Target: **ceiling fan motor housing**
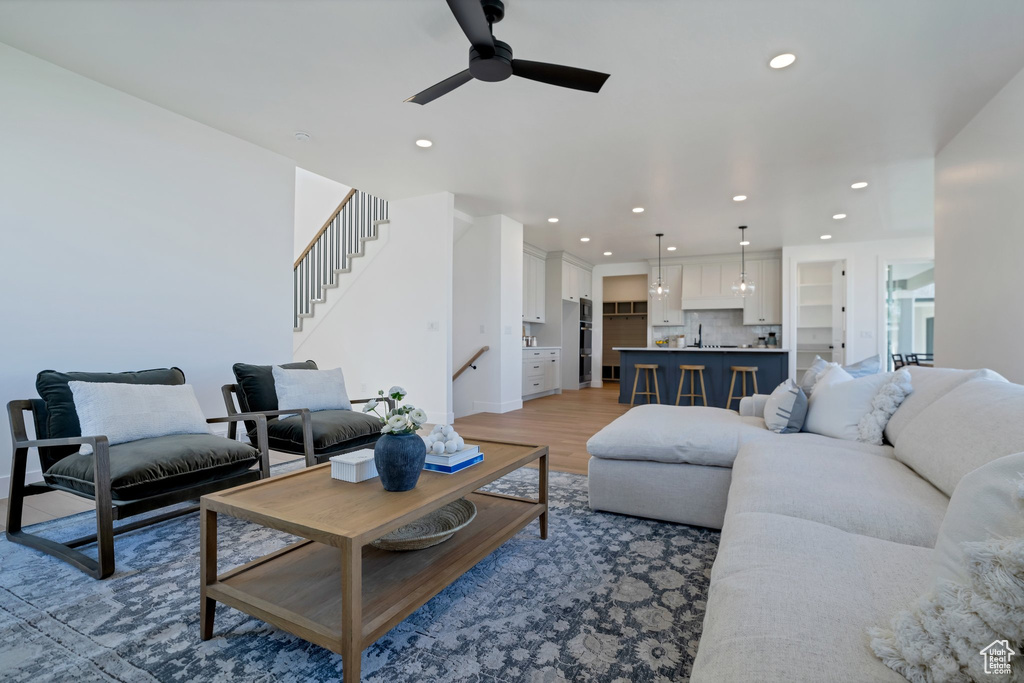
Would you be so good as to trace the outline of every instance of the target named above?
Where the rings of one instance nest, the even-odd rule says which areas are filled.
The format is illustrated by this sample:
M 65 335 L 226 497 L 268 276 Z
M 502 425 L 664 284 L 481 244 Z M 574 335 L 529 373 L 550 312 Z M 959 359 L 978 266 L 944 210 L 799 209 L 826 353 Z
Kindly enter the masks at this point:
M 491 57 L 482 57 L 476 48 L 471 47 L 469 51 L 470 58 L 469 69 L 473 77 L 479 80 L 491 82 L 501 81 L 510 77 L 513 73 L 512 63 L 513 53 L 510 45 L 495 38 L 494 42 L 495 54 Z

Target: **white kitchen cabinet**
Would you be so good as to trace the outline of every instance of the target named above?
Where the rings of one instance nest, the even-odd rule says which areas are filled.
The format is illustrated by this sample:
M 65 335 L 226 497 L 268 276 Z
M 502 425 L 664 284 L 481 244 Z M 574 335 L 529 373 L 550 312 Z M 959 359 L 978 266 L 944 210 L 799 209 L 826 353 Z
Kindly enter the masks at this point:
M 560 351 L 556 349 L 547 349 L 525 348 L 523 352 L 523 368 L 522 391 L 523 397 L 533 397 L 539 394 L 547 394 L 554 393 L 560 389 Z
M 578 302 L 582 299 L 592 299 L 592 272 L 567 261 L 563 260 L 561 264 L 562 274 L 562 300 Z
M 761 259 L 747 261 L 747 276 L 755 284 L 755 291 L 753 295 L 743 299 L 744 309 L 744 325 L 776 325 L 781 324 L 781 259 Z
M 524 253 L 523 266 L 523 322 L 540 323 L 545 322 L 545 291 L 546 279 L 545 260 L 528 253 Z
M 661 300 L 651 299 L 648 318 L 652 326 L 677 326 L 683 324 L 683 313 L 681 304 L 683 283 L 683 267 L 679 265 L 663 266 L 661 270 L 663 281 L 669 288 L 669 294 Z M 659 268 L 655 267 L 651 270 L 649 282 L 652 284 L 657 281 Z

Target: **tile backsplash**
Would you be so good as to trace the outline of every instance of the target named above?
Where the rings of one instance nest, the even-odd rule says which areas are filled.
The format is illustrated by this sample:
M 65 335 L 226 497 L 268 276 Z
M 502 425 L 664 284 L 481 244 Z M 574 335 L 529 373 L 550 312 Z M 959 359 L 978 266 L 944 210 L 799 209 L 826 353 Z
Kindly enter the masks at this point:
M 723 309 L 719 310 L 684 311 L 684 325 L 678 326 L 652 328 L 654 340 L 686 334 L 688 346 L 696 342 L 699 325 L 703 324 L 703 344 L 708 345 L 756 345 L 760 336 L 767 337 L 770 332 L 775 332 L 779 342 L 779 347 L 783 346 L 781 325 L 743 325 L 743 309 Z

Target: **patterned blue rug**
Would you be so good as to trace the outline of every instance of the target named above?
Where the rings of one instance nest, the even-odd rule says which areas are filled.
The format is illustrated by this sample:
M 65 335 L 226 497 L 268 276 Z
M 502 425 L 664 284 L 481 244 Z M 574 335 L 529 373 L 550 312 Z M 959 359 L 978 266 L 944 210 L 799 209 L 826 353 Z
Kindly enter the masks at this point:
M 588 506 L 585 476 L 551 473 L 550 540 L 540 541 L 535 522 L 363 652 L 363 681 L 391 683 L 429 681 L 605 681 L 626 683 L 687 680 L 699 640 L 711 566 L 717 550 L 717 532 L 591 511 Z M 6 681 L 328 681 L 342 678 L 341 657 L 230 608 L 218 604 L 214 640 L 199 640 L 198 515 L 190 515 L 120 536 L 116 543 L 117 573 L 99 582 L 55 559 L 23 546 L 0 540 L 0 676 Z M 221 515 L 218 531 L 221 557 L 246 562 L 291 542 L 293 537 Z M 94 530 L 94 516 L 88 513 L 32 526 L 33 531 L 57 539 L 70 539 Z M 494 491 L 535 496 L 536 471 L 520 470 L 492 485 Z

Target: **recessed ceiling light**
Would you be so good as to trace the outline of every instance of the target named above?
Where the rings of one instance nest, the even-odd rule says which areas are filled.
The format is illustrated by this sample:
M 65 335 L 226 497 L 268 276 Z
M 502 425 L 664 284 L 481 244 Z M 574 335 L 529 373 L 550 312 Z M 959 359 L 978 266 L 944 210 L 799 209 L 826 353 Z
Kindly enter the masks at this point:
M 668 248 L 667 246 L 667 251 L 673 251 L 677 250 L 677 247 L 673 246 L 669 246 Z
M 414 143 L 419 147 L 424 148 L 428 148 L 432 146 L 433 142 L 427 139 L 419 139 Z
M 746 200 L 748 196 L 744 195 L 738 195 L 733 197 L 733 201 L 736 202 L 741 202 Z
M 744 240 L 739 243 L 740 246 L 749 246 L 750 244 L 749 240 Z
M 556 217 L 552 217 L 548 218 L 548 220 L 549 223 L 555 223 L 559 222 L 559 219 Z
M 295 131 L 294 136 L 297 141 L 304 142 L 309 140 L 311 136 L 307 133 L 302 131 Z
M 582 242 L 589 242 L 591 238 L 587 237 L 581 237 L 580 240 Z
M 856 182 L 851 185 L 852 190 L 853 189 L 862 189 L 868 186 L 868 183 L 863 181 L 859 181 L 861 182 Z
M 643 213 L 645 209 L 643 208 L 645 207 L 634 207 L 632 210 L 633 213 Z
M 611 251 L 610 251 L 603 252 L 603 255 L 606 256 L 611 256 L 612 254 L 612 252 Z
M 789 53 L 785 53 L 776 56 L 769 61 L 769 66 L 774 69 L 781 69 L 792 65 L 796 60 L 796 55 Z
M 833 236 L 829 234 L 825 234 L 820 236 L 820 239 L 825 240 L 830 240 L 832 237 Z
M 840 213 L 833 215 L 832 219 L 837 220 L 841 220 L 846 218 L 848 216 L 844 213 Z

